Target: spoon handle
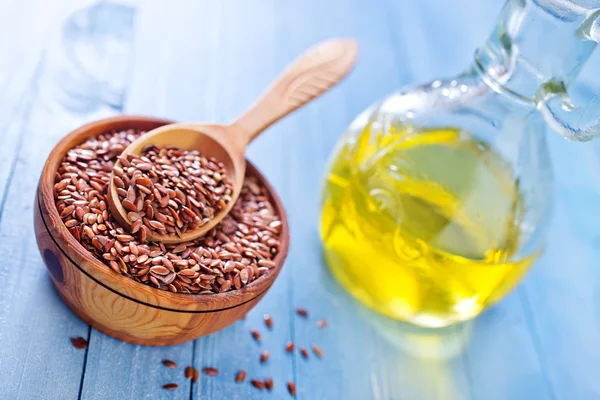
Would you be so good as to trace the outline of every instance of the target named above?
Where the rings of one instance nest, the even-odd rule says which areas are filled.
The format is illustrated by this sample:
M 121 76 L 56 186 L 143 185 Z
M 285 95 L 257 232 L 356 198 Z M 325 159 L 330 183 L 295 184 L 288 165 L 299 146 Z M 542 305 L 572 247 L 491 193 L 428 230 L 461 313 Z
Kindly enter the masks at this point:
M 358 50 L 356 42 L 350 39 L 329 39 L 311 48 L 293 62 L 276 80 L 257 102 L 232 124 L 236 128 L 244 133 L 240 140 L 245 140 L 244 146 L 272 124 L 326 91 L 337 83 L 351 70 L 355 63 Z

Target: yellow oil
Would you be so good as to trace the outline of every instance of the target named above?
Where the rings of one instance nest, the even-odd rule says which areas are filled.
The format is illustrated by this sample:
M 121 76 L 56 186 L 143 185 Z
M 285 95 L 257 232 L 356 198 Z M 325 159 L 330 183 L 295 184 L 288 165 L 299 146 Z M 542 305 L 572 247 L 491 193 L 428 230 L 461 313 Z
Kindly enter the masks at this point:
M 439 327 L 472 318 L 506 294 L 523 276 L 538 254 L 516 257 L 520 244 L 519 226 L 523 211 L 523 203 L 518 183 L 508 163 L 487 145 L 466 132 L 454 128 L 426 129 L 414 128 L 375 133 L 368 125 L 351 143 L 343 143 L 334 156 L 324 187 L 321 221 L 321 232 L 326 260 L 333 274 L 349 292 L 369 306 L 394 318 L 429 327 Z

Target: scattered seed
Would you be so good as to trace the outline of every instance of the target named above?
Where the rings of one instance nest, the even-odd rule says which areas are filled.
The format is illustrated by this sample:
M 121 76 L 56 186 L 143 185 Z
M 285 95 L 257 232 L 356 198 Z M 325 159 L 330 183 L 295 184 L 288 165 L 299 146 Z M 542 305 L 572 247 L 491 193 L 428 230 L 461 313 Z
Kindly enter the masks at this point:
M 197 371 L 194 367 L 190 366 L 187 366 L 185 369 L 184 374 L 185 372 L 185 377 L 188 379 L 193 379 L 194 376 Z
M 323 328 L 327 326 L 328 325 L 327 320 L 323 319 L 316 322 L 318 323 L 316 324 L 318 328 Z
M 307 348 L 301 347 L 300 348 L 300 352 L 303 357 L 303 358 L 307 359 L 309 358 L 309 354 L 307 350 L 305 349 Z
M 264 382 L 265 386 L 267 390 L 272 391 L 274 385 L 273 380 L 269 377 L 267 377 Z
M 82 337 L 76 337 L 70 339 L 74 347 L 78 349 L 79 350 L 87 349 L 88 347 L 88 342 Z
M 271 329 L 273 325 L 273 321 L 270 315 L 269 314 L 265 314 L 264 317 L 265 325 L 270 329 Z
M 252 329 L 251 332 L 252 335 L 255 340 L 259 342 L 262 340 L 261 334 L 256 330 L 254 329 Z
M 265 388 L 265 384 L 263 381 L 257 380 L 250 380 L 251 384 L 256 388 L 260 390 L 262 390 Z
M 178 388 L 178 385 L 174 383 L 170 383 L 163 385 L 163 388 L 169 390 L 174 390 Z
M 246 375 L 247 375 L 245 370 L 241 370 L 236 374 L 235 381 L 236 383 L 240 383 L 244 381 L 246 379 Z
M 296 387 L 295 383 L 290 381 L 290 382 L 287 383 L 288 392 L 289 392 L 291 396 L 295 397 L 296 395 Z
M 324 354 L 321 348 L 313 344 L 312 349 L 314 353 L 317 357 L 322 358 Z
M 175 362 L 171 360 L 165 359 L 166 360 L 162 360 L 162 364 L 167 367 L 170 368 L 177 368 L 177 364 Z
M 262 363 L 266 362 L 269 358 L 270 354 L 269 355 L 269 351 L 265 350 L 260 354 L 260 359 L 259 357 L 260 363 Z
M 193 371 L 192 381 L 195 383 L 198 382 L 199 378 L 199 372 L 198 370 L 194 368 Z
M 308 311 L 302 308 L 298 308 L 297 307 L 296 312 L 298 315 L 303 317 L 306 318 L 308 317 Z
M 290 341 L 286 344 L 285 349 L 286 352 L 289 353 L 293 352 L 294 348 L 295 348 L 294 343 Z
M 205 375 L 212 376 L 216 376 L 219 374 L 219 370 L 213 367 L 207 367 L 202 370 L 202 371 Z

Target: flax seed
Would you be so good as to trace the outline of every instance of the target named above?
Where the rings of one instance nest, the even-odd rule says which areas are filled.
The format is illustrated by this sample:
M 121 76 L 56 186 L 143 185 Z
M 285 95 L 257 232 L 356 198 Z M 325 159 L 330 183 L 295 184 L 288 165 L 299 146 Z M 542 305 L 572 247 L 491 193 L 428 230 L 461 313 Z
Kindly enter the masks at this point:
M 90 138 L 67 153 L 55 173 L 54 194 L 59 216 L 74 238 L 115 273 L 162 290 L 180 293 L 204 294 L 219 293 L 235 290 L 250 284 L 277 266 L 273 260 L 279 249 L 280 219 L 274 212 L 264 187 L 254 178 L 246 177 L 238 200 L 223 221 L 203 238 L 177 245 L 165 245 L 148 241 L 152 220 L 155 226 L 173 234 L 181 233 L 193 225 L 208 222 L 212 215 L 206 204 L 217 205 L 219 198 L 228 203 L 231 199 L 225 188 L 226 174 L 220 171 L 218 161 L 207 159 L 206 165 L 194 171 L 195 160 L 172 154 L 171 163 L 161 164 L 163 176 L 153 175 L 157 165 L 149 158 L 137 160 L 122 158 L 115 164 L 123 150 L 143 132 L 130 129 L 122 131 L 105 132 Z M 107 191 L 112 171 L 118 195 L 132 222 L 131 231 L 124 230 L 115 220 L 107 207 Z M 140 169 L 139 164 L 152 164 L 151 170 Z M 183 178 L 194 181 L 189 187 L 184 187 Z M 165 157 L 164 149 L 158 150 L 157 157 Z M 172 187 L 164 187 L 160 181 L 173 183 Z M 180 166 L 173 162 L 178 156 L 182 160 Z
M 236 383 L 240 383 L 244 381 L 246 378 L 246 372 L 245 370 L 241 370 L 236 374 L 235 381 Z
M 167 390 L 174 390 L 178 388 L 178 385 L 174 383 L 170 383 L 163 385 L 163 388 Z
M 252 329 L 251 332 L 252 335 L 254 339 L 258 342 L 260 342 L 262 339 L 261 334 L 256 330 Z
M 309 354 L 307 350 L 305 349 L 307 348 L 301 347 L 300 348 L 300 352 L 303 357 L 303 358 L 307 359 L 309 358 Z
M 317 357 L 322 358 L 324 354 L 321 348 L 313 344 L 312 349 L 314 353 Z
M 263 318 L 264 318 L 265 324 L 269 329 L 271 329 L 273 325 L 273 321 L 270 315 L 269 314 L 265 314 Z
M 308 317 L 308 311 L 302 308 L 298 308 L 297 307 L 296 312 L 298 315 L 303 317 L 306 318 Z
M 296 395 L 296 387 L 295 383 L 290 381 L 290 382 L 287 383 L 288 392 L 289 392 L 291 396 L 295 397 Z
M 250 380 L 251 384 L 256 388 L 260 390 L 262 390 L 265 388 L 265 384 L 263 381 L 257 380 Z
M 294 343 L 290 341 L 286 344 L 285 349 L 286 352 L 289 353 L 293 352 L 294 348 L 295 348 Z
M 177 368 L 177 364 L 174 361 L 166 359 L 164 360 L 162 360 L 162 364 L 167 367 L 172 369 Z
M 328 325 L 327 320 L 323 319 L 316 322 L 318 323 L 316 324 L 318 328 L 323 328 L 327 326 Z
M 76 338 L 71 338 L 71 343 L 72 341 L 73 346 L 79 350 L 86 349 L 88 348 L 88 342 L 82 337 L 74 337 Z
M 204 367 L 202 371 L 205 375 L 212 376 L 216 376 L 219 374 L 219 370 L 213 367 Z
M 265 384 L 265 388 L 270 391 L 272 391 L 274 384 L 273 380 L 269 377 L 267 377 L 264 382 Z
M 260 355 L 259 359 L 260 363 L 264 363 L 268 360 L 270 355 L 269 351 L 265 350 L 260 354 Z

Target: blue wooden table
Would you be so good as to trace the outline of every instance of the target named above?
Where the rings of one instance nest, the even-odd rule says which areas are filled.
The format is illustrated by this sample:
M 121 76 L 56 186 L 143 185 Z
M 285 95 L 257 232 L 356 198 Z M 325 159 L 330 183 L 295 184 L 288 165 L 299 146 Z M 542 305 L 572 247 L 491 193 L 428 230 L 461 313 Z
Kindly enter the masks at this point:
M 0 399 L 218 399 L 289 398 L 284 382 L 296 381 L 299 399 L 524 399 L 600 399 L 600 198 L 600 146 L 569 144 L 556 135 L 549 137 L 557 178 L 556 208 L 546 252 L 515 291 L 472 323 L 438 332 L 421 332 L 376 315 L 353 300 L 331 279 L 323 264 L 317 232 L 320 187 L 325 162 L 340 134 L 355 115 L 375 100 L 405 84 L 455 74 L 469 64 L 474 48 L 485 40 L 502 3 L 494 0 L 382 0 L 126 1 L 115 3 L 66 0 L 1 0 L 0 11 L 0 267 Z M 276 187 L 289 213 L 293 239 L 289 258 L 281 275 L 263 301 L 243 320 L 214 335 L 172 348 L 150 348 L 121 343 L 87 326 L 64 305 L 53 288 L 37 251 L 32 222 L 34 192 L 43 163 L 55 143 L 71 129 L 89 120 L 124 112 L 188 120 L 228 121 L 241 112 L 288 62 L 310 45 L 333 36 L 356 37 L 362 49 L 358 66 L 349 78 L 330 93 L 272 128 L 252 145 L 248 155 Z M 260 392 L 248 383 L 236 384 L 232 378 L 238 369 L 247 369 L 250 378 L 274 378 L 274 393 Z M 289 339 L 302 346 L 320 345 L 325 354 L 322 360 L 285 354 L 282 347 Z M 222 371 L 218 377 L 202 376 L 196 385 L 185 379 L 181 368 L 192 364 L 199 368 L 212 365 Z M 68 338 L 82 335 L 90 341 L 88 351 L 75 350 Z M 274 318 L 274 329 L 267 332 L 261 320 L 265 312 Z M 271 359 L 261 367 L 257 357 L 264 348 L 271 351 Z M 259 345 L 250 338 L 250 328 L 262 330 L 263 342 Z M 181 367 L 174 371 L 160 365 L 163 358 L 175 360 Z M 600 62 L 592 60 L 583 78 L 593 78 Z M 298 318 L 293 311 L 298 306 L 310 310 L 309 320 Z M 160 387 L 169 381 L 181 385 L 172 393 Z M 325 329 L 316 329 L 315 322 L 324 317 L 330 322 Z

